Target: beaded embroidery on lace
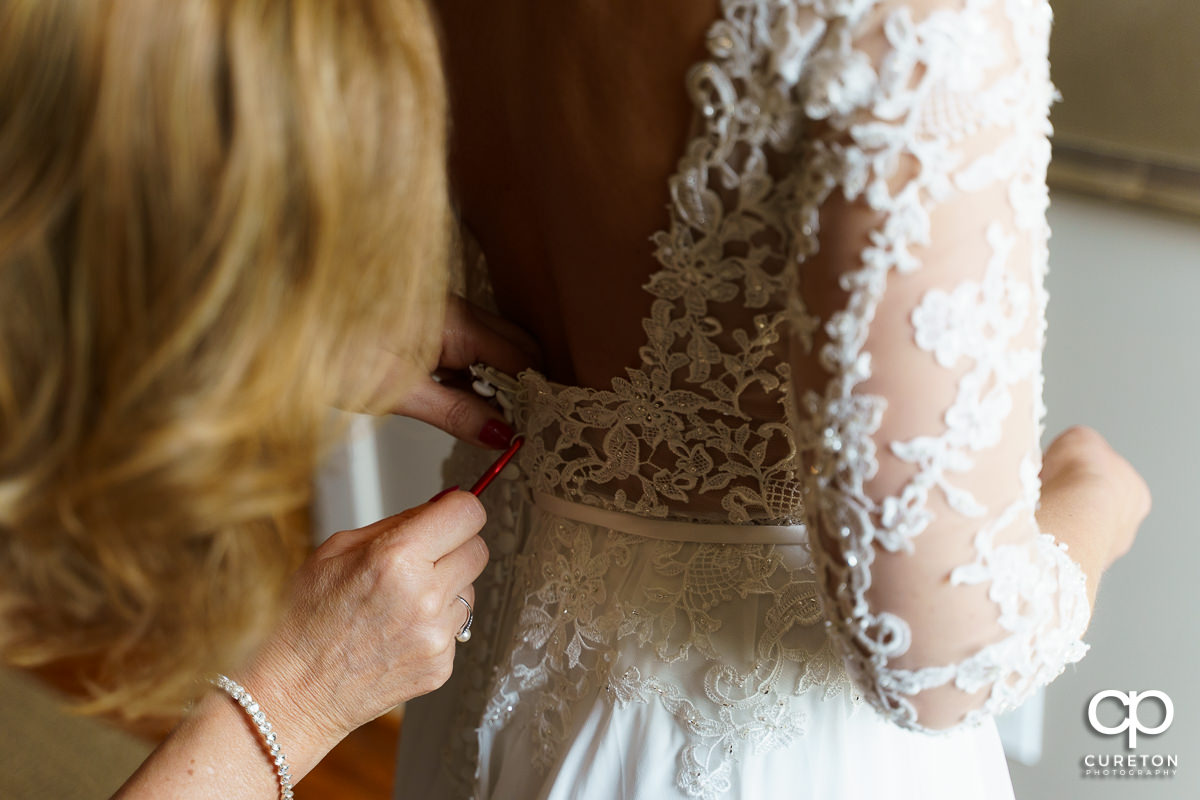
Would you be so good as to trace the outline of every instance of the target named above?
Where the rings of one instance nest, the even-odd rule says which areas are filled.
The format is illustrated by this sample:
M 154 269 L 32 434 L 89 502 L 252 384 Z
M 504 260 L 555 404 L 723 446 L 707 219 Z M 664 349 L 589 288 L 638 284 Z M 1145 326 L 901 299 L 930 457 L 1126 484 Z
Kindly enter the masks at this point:
M 670 182 L 672 224 L 653 239 L 662 268 L 647 283 L 653 302 L 640 363 L 607 391 L 557 385 L 530 371 L 515 379 L 484 369 L 526 439 L 517 480 L 491 498 L 501 537 L 489 596 L 496 601 L 487 648 L 462 648 L 476 691 L 464 705 L 463 727 L 501 727 L 526 704 L 541 766 L 549 766 L 569 726 L 572 703 L 600 690 L 615 704 L 660 701 L 686 731 L 690 743 L 679 756 L 678 786 L 694 797 L 719 798 L 745 746 L 779 747 L 803 732 L 803 720 L 788 711 L 789 698 L 814 689 L 855 695 L 842 665 L 874 708 L 901 726 L 925 731 L 909 698 L 922 690 L 951 683 L 968 692 L 991 687 L 983 707 L 966 715 L 956 729 L 1017 704 L 1087 652 L 1081 637 L 1090 615 L 1082 572 L 1048 533 L 1021 547 L 994 543 L 997 531 L 1036 508 L 1040 454 L 1035 440 L 1021 468 L 1022 493 L 1006 507 L 989 511 L 954 479 L 971 468 L 972 454 L 994 446 L 1021 381 L 1033 386 L 1035 427 L 1041 426 L 1041 329 L 1034 348 L 1016 347 L 1015 332 L 1045 316 L 1047 113 L 1053 95 L 1046 58 L 1051 10 L 1043 0 L 947 0 L 918 20 L 903 3 L 874 0 L 722 0 L 723 15 L 708 32 L 709 59 L 686 76 L 699 127 Z M 965 369 L 943 433 L 890 444 L 890 452 L 916 469 L 898 495 L 874 500 L 862 488 L 878 467 L 875 441 L 887 402 L 857 389 L 872 375 L 866 335 L 891 273 L 910 274 L 922 268 L 912 249 L 928 243 L 931 208 L 960 194 L 1005 185 L 1017 230 L 994 224 L 986 232 L 992 255 L 983 279 L 928 292 L 911 314 L 915 344 L 946 368 Z M 936 492 L 964 518 L 979 519 L 974 561 L 952 570 L 951 585 L 986 584 L 1007 636 L 960 662 L 905 671 L 889 664 L 913 645 L 907 621 L 867 602 L 875 546 L 903 553 L 932 521 L 925 502 Z M 540 516 L 528 501 L 533 491 L 641 516 L 700 521 L 810 525 L 802 548 L 656 542 Z M 858 270 L 843 277 L 847 307 L 824 321 L 809 313 L 790 286 L 797 266 L 818 249 L 821 207 L 834 191 L 882 213 Z M 770 597 L 754 664 L 726 664 L 705 615 L 750 596 Z M 809 350 L 822 328 L 831 340 L 819 351 L 829 382 L 792 400 L 787 343 Z M 650 561 L 661 586 L 635 603 L 605 596 L 612 575 Z M 887 53 L 873 59 L 854 40 L 858 24 L 886 4 Z M 1013 131 L 988 152 L 968 160 L 955 144 L 990 126 Z M 1018 232 L 1034 241 L 1029 282 L 1013 280 L 1008 264 Z M 693 566 L 706 559 L 727 559 L 733 585 L 695 584 Z M 828 634 L 821 647 L 785 647 L 780 632 L 814 630 L 823 606 Z M 685 693 L 670 671 L 688 658 L 704 671 L 705 696 Z M 636 642 L 663 666 L 649 671 L 622 663 L 621 648 Z M 1020 53 L 1020 70 L 995 70 L 999 38 L 1009 37 Z M 457 770 L 476 762 L 469 746 L 455 741 L 449 761 Z M 899 180 L 900 164 L 916 164 L 913 176 Z
M 1032 386 L 1034 428 L 1041 433 L 1041 357 L 1045 305 L 1048 109 L 1054 95 L 1046 55 L 1051 17 L 1050 6 L 1038 0 L 965 0 L 915 21 L 905 7 L 893 13 L 883 26 L 890 49 L 875 69 L 841 27 L 826 61 L 839 65 L 810 85 L 809 115 L 827 122 L 831 135 L 815 142 L 817 156 L 849 202 L 860 199 L 885 219 L 862 254 L 861 268 L 841 277 L 849 302 L 825 324 L 831 341 L 820 352 L 821 363 L 833 376 L 823 393 L 809 390 L 801 400 L 818 467 L 809 482 L 809 518 L 828 534 L 814 550 L 826 587 L 834 636 L 854 678 L 874 707 L 902 726 L 927 732 L 909 698 L 921 691 L 951 683 L 968 694 L 990 687 L 985 704 L 967 713 L 959 726 L 1011 708 L 1086 654 L 1081 637 L 1090 617 L 1083 573 L 1049 534 L 1039 534 L 1027 545 L 995 545 L 996 533 L 1023 516 L 1032 526 L 1039 495 L 1040 452 L 1035 439 L 1020 466 L 1021 492 L 1007 507 L 991 512 L 953 478 L 972 469 L 972 454 L 997 445 L 1014 402 L 1013 387 L 1023 381 Z M 929 289 L 911 316 L 916 344 L 946 369 L 966 367 L 941 434 L 890 443 L 890 453 L 917 468 L 899 493 L 875 502 L 862 487 L 878 468 L 872 436 L 880 427 L 886 400 L 854 390 L 871 376 L 868 330 L 892 273 L 911 273 L 922 268 L 911 249 L 928 244 L 933 206 L 992 186 L 1006 187 L 1017 231 L 993 222 L 985 232 L 991 255 L 982 282 L 963 281 L 951 292 Z M 912 552 L 912 540 L 933 522 L 926 503 L 935 490 L 958 515 L 983 520 L 974 539 L 976 559 L 951 571 L 950 585 L 987 584 L 1006 636 L 958 663 L 905 670 L 888 665 L 912 646 L 908 622 L 885 610 L 873 611 L 866 600 L 875 545 L 892 552 Z M 1033 249 L 1027 286 L 1009 265 L 1017 232 L 1029 236 Z M 969 155 L 960 144 L 976 133 L 994 128 L 1012 133 L 983 154 Z M 992 75 L 1005 35 L 1012 36 L 1021 68 Z M 1019 348 L 1014 340 L 1031 316 L 1037 322 L 1036 344 Z M 838 23 L 848 26 L 870 3 L 840 4 L 855 12 Z M 912 178 L 899 178 L 906 157 L 917 163 Z M 1001 13 L 1011 30 L 995 24 Z
M 727 792 L 733 768 L 748 749 L 764 752 L 783 746 L 804 733 L 804 714 L 795 701 L 806 694 L 856 705 L 862 704 L 824 627 L 814 570 L 802 533 L 796 545 L 703 544 L 655 540 L 550 516 L 530 503 L 525 476 L 516 471 L 504 475 L 484 502 L 488 509 L 493 562 L 477 583 L 477 632 L 469 648 L 460 648 L 456 670 L 466 672 L 469 685 L 455 727 L 494 730 L 518 723 L 533 741 L 533 768 L 544 772 L 552 767 L 573 727 L 575 706 L 598 695 L 617 705 L 658 702 L 672 715 L 690 740 L 678 755 L 677 783 L 690 796 L 714 800 Z M 471 792 L 478 740 L 450 739 L 442 764 L 465 795 Z M 742 621 L 741 608 L 762 602 L 754 651 L 747 656 L 740 636 L 723 638 L 729 621 Z M 479 455 L 462 447 L 448 466 L 447 481 L 470 475 L 481 467 Z M 640 564 L 652 575 L 631 594 L 620 589 L 624 577 Z M 487 664 L 498 664 L 488 682 Z

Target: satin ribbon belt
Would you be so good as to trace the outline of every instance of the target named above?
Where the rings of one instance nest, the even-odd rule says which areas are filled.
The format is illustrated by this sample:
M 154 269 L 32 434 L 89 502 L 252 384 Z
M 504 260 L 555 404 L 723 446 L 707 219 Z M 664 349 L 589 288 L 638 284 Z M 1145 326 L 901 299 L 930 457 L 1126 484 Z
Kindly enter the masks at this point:
M 683 542 L 725 544 L 765 544 L 794 545 L 808 542 L 806 525 L 767 525 L 693 522 L 642 517 L 632 514 L 569 501 L 545 493 L 535 492 L 533 496 L 534 505 L 551 515 L 586 524 L 652 539 Z

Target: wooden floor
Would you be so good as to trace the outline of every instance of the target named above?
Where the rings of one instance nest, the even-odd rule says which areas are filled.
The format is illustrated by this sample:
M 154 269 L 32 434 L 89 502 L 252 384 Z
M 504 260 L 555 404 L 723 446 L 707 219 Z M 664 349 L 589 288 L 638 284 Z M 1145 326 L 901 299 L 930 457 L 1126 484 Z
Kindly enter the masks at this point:
M 400 730 L 400 716 L 386 715 L 353 732 L 296 786 L 295 797 L 299 800 L 389 800 L 392 795 L 396 751 Z

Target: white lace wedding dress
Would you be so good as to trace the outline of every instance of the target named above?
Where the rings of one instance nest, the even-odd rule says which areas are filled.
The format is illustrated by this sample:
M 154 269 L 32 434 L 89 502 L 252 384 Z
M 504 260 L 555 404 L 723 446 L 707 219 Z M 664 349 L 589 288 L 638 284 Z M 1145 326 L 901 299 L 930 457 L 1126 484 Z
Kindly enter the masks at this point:
M 562 798 L 1012 798 L 1012 790 L 992 714 L 1010 708 L 1084 655 L 1089 610 L 1083 573 L 1050 534 L 1037 530 L 1046 252 L 1050 9 L 1044 0 L 725 0 L 707 39 L 709 57 L 685 77 L 695 108 L 694 133 L 665 192 L 672 224 L 652 238 L 660 268 L 644 287 L 653 297 L 639 367 L 602 390 L 559 385 L 532 371 L 515 377 L 480 369 L 526 440 L 516 468 L 487 497 L 493 566 L 477 585 L 476 627 L 447 688 L 409 705 L 397 775 L 397 797 Z M 468 484 L 492 456 L 462 449 L 448 468 L 452 482 Z

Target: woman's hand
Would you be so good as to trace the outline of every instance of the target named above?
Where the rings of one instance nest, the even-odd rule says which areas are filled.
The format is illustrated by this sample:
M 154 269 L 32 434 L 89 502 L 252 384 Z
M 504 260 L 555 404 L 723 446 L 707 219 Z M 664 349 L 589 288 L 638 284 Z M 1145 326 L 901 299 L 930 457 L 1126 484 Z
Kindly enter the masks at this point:
M 532 338 L 518 327 L 453 295 L 448 302 L 443 332 L 443 343 L 436 374 L 441 380 L 430 377 L 417 385 L 392 412 L 429 423 L 468 443 L 496 449 L 506 448 L 514 434 L 497 409 L 470 391 L 449 385 L 457 377 L 464 385 L 469 381 L 466 370 L 470 365 L 481 362 L 513 375 L 540 362 L 540 350 Z
M 1044 453 L 1042 475 L 1043 495 L 1069 491 L 1081 500 L 1085 497 L 1098 507 L 1104 509 L 1109 521 L 1105 532 L 1109 534 L 1103 569 L 1108 568 L 1131 549 L 1139 528 L 1151 509 L 1151 494 L 1146 482 L 1127 460 L 1117 453 L 1096 430 L 1083 426 L 1073 426 L 1058 436 Z
M 297 724 L 336 740 L 404 701 L 439 688 L 450 676 L 458 633 L 468 613 L 459 596 L 474 604 L 473 582 L 488 563 L 488 549 L 478 533 L 486 518 L 481 503 L 468 492 L 453 492 L 440 499 L 358 530 L 338 532 L 323 544 L 298 571 L 289 608 L 276 634 L 268 641 L 248 671 L 244 683 L 256 696 L 284 688 L 289 716 L 295 715 Z M 279 715 L 285 702 L 259 701 Z M 280 723 L 281 738 L 292 728 Z
M 1039 526 L 1067 545 L 1069 554 L 1083 567 L 1088 579 L 1089 600 L 1093 606 L 1101 574 L 1131 549 L 1140 525 L 1150 511 L 1151 499 L 1149 488 L 1141 476 L 1126 459 L 1116 452 L 1098 432 L 1084 426 L 1073 426 L 1058 436 L 1044 453 L 1042 473 L 1042 499 L 1037 515 Z
M 398 414 L 426 422 L 470 444 L 496 449 L 506 448 L 514 434 L 497 409 L 469 390 L 470 380 L 468 367 L 476 363 L 483 363 L 512 375 L 540 363 L 540 349 L 530 336 L 515 325 L 456 296 L 449 296 L 447 304 L 438 363 L 425 366 L 429 377 L 424 377 L 395 405 L 384 405 L 376 399 L 367 402 L 363 412 L 377 414 Z M 373 396 L 388 396 L 388 378 L 412 368 L 399 359 L 384 345 L 368 358 L 369 368 L 361 369 L 361 374 L 375 377 L 362 379 L 381 384 Z
M 295 782 L 301 779 L 346 734 L 402 702 L 441 686 L 450 675 L 458 634 L 468 614 L 458 595 L 474 603 L 473 583 L 488 562 L 488 548 L 477 534 L 486 519 L 480 501 L 467 492 L 455 492 L 364 528 L 335 534 L 304 563 L 296 575 L 290 603 L 278 628 L 247 668 L 230 674 L 253 695 L 275 731 Z M 117 798 L 226 798 L 233 800 L 279 797 L 275 768 L 242 709 L 222 692 L 211 689 L 193 711 L 117 793 Z

